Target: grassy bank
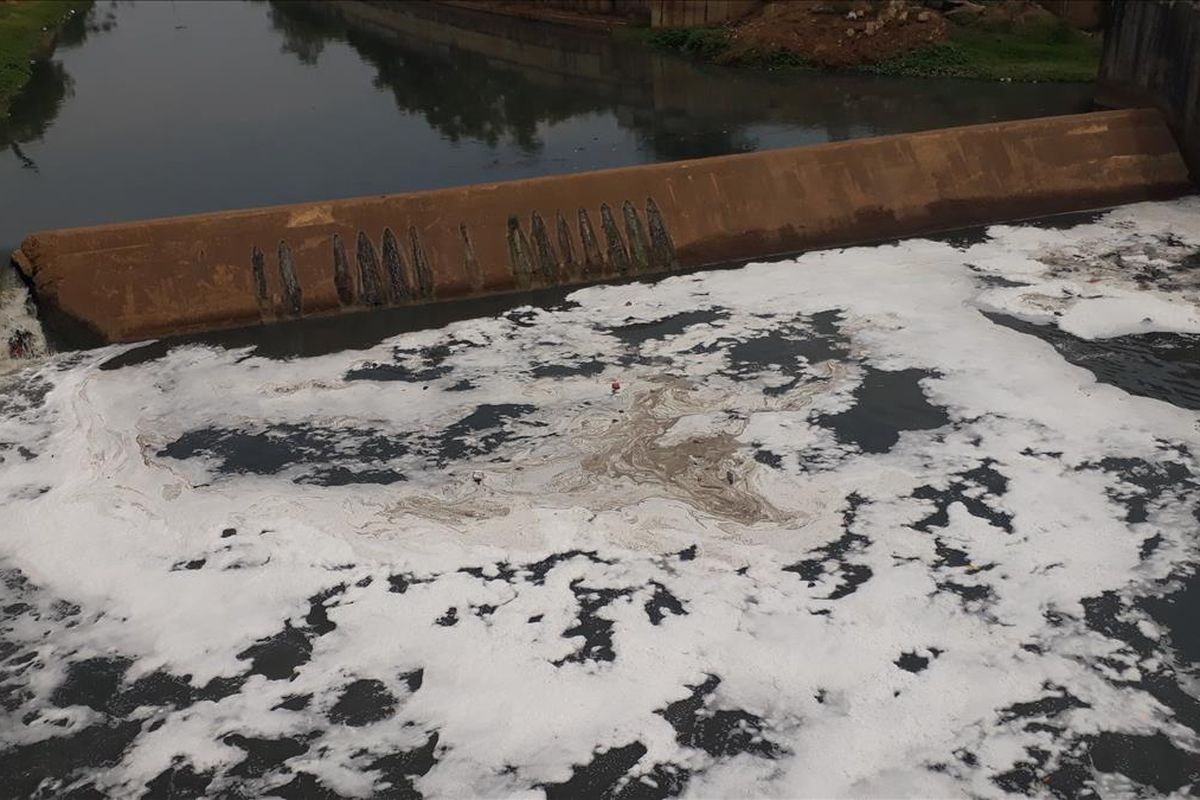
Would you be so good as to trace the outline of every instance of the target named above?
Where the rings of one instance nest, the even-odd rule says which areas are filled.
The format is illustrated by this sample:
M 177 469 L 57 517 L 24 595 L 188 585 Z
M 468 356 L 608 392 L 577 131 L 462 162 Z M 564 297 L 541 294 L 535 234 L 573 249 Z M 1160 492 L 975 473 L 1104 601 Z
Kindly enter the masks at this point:
M 1039 20 L 1020 24 L 983 24 L 954 26 L 947 41 L 921 47 L 891 58 L 855 66 L 852 70 L 903 77 L 955 77 L 990 80 L 1035 81 L 1091 81 L 1097 75 L 1102 37 L 1076 30 L 1058 20 Z M 793 51 L 735 47 L 732 28 L 693 29 L 658 29 L 639 33 L 648 44 L 718 64 L 771 69 L 788 68 L 818 69 L 820 65 Z
M 918 49 L 906 54 L 871 65 L 867 69 L 881 74 L 921 77 L 960 77 L 996 80 L 1032 81 L 1090 81 L 1096 78 L 1100 59 L 1101 37 L 1076 30 L 1060 20 L 1032 22 L 1010 26 L 962 26 L 953 32 L 950 41 Z
M 69 0 L 20 0 L 20 2 L 0 2 L 0 117 L 6 116 L 12 99 L 28 81 L 31 73 L 31 61 L 47 55 L 52 47 L 56 30 L 74 13 L 85 11 L 92 2 L 73 2 Z

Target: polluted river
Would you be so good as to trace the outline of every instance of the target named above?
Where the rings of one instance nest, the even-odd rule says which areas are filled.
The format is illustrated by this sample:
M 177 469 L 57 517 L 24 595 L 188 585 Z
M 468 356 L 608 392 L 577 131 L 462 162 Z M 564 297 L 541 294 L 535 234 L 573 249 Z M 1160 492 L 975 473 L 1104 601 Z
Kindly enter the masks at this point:
M 641 281 L 486 300 L 432 311 L 396 310 L 159 342 L 71 350 L 69 332 L 41 331 L 18 282 L 6 292 L 5 323 L 34 337 L 0 380 L 0 795 L 50 797 L 420 797 L 1181 796 L 1200 788 L 1200 641 L 1195 620 L 1200 502 L 1200 199 L 1186 198 Z M 1079 110 L 1089 87 L 978 85 L 710 72 L 602 37 L 594 45 L 614 66 L 614 81 L 495 58 L 465 18 L 418 18 L 380 33 L 276 3 L 99 5 L 47 66 L 60 79 L 53 115 L 10 136 L 1 169 L 4 243 L 38 228 L 589 169 L 970 122 Z M 135 70 L 118 89 L 91 83 L 140 56 L 197 62 L 188 87 L 166 87 L 166 74 Z M 696 107 L 665 107 L 643 92 L 647 71 L 674 84 Z M 220 95 L 224 71 L 244 73 L 269 107 Z M 119 112 L 92 126 L 86 105 L 108 104 L 157 119 L 144 131 Z M 507 22 L 499 34 L 537 42 L 541 28 Z M 229 31 L 221 58 L 212 60 L 214 31 Z M 111 204 L 90 194 L 118 180 Z

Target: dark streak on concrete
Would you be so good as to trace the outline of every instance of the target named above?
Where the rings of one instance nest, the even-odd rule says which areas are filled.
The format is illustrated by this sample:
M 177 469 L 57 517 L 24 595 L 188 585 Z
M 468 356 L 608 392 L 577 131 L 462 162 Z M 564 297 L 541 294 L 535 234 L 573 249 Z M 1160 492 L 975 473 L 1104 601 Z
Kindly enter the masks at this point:
M 481 266 L 478 260 L 465 223 L 460 223 L 459 228 L 464 250 L 464 267 L 472 291 L 481 291 L 485 285 Z
M 291 251 L 286 241 L 280 240 L 278 248 L 279 269 L 283 289 L 285 310 L 289 314 L 299 316 L 303 310 L 302 291 L 295 273 Z
M 364 304 L 371 305 L 380 305 L 384 302 L 378 260 L 374 246 L 370 239 L 364 231 L 359 231 L 357 238 L 357 260 L 360 276 L 360 297 Z
M 630 261 L 627 249 L 614 220 L 610 207 L 606 203 L 600 206 L 602 227 L 606 239 L 608 264 L 611 272 L 624 276 L 630 272 Z
M 646 272 L 651 270 L 650 243 L 635 207 L 630 201 L 626 200 L 623 205 L 622 209 L 629 246 L 632 256 L 633 265 L 637 272 Z
M 580 235 L 584 252 L 584 259 L 582 273 L 583 279 L 590 279 L 599 275 L 603 267 L 603 257 L 587 211 L 581 207 L 578 212 Z
M 541 216 L 536 211 L 532 213 L 531 228 L 540 276 L 546 285 L 551 285 L 557 280 L 559 268 L 558 260 L 549 239 L 547 228 Z
M 354 285 L 343 241 L 338 233 L 333 235 L 334 282 L 339 301 L 342 306 L 352 305 L 354 301 Z
M 413 289 L 410 282 L 407 268 L 398 241 L 390 228 L 384 228 L 382 244 L 382 256 L 383 264 L 388 280 L 388 297 L 391 303 L 401 303 L 413 299 Z
M 434 295 L 434 281 L 432 271 L 427 259 L 417 231 L 414 226 L 410 226 L 409 233 L 411 243 L 413 268 L 415 272 L 418 295 L 421 299 L 432 299 Z
M 648 197 L 646 201 L 646 211 L 650 235 L 651 253 L 655 269 L 677 269 L 679 265 L 673 242 L 657 205 L 652 197 Z
M 256 246 L 252 248 L 251 262 L 256 291 L 256 297 L 261 309 L 265 309 L 269 307 L 269 298 L 265 268 L 265 260 L 263 252 Z
M 525 289 L 531 288 L 533 281 L 533 265 L 530 255 L 531 249 L 524 233 L 521 228 L 519 219 L 515 216 L 509 216 L 507 226 L 507 237 L 510 266 L 513 272 L 518 287 Z
M 573 281 L 580 279 L 578 266 L 575 261 L 574 252 L 568 225 L 560 210 L 556 215 L 556 229 L 559 248 L 562 259 L 562 271 L 566 280 Z

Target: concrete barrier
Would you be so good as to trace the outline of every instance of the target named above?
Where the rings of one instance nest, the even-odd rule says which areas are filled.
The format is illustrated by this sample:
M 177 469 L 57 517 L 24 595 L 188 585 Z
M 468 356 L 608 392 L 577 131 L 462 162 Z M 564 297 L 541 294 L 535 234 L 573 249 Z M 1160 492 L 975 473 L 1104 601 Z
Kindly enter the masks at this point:
M 123 341 L 268 322 L 286 318 L 446 300 L 546 286 L 644 275 L 829 247 L 1175 196 L 1190 191 L 1186 168 L 1158 111 L 1138 109 L 965 127 L 807 147 L 391 196 L 369 197 L 46 232 L 28 236 L 13 259 L 32 282 L 37 301 L 47 312 L 86 329 L 96 341 Z
M 1153 107 L 1160 110 L 1176 137 L 1194 180 L 1200 181 L 1200 3 L 1195 0 L 1147 0 L 1143 2 L 1124 2 L 1111 4 L 1097 86 L 1096 102 L 1109 107 Z

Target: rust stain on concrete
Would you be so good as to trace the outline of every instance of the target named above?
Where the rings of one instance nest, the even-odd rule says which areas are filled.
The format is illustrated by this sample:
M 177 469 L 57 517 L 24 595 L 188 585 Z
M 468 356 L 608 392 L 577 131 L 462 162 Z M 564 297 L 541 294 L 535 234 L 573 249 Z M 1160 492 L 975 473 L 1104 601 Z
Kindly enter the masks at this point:
M 945 129 L 904 135 L 427 192 L 238 211 L 38 233 L 25 239 L 14 261 L 32 281 L 39 303 L 114 342 L 258 323 L 284 316 L 332 313 L 683 269 L 1174 196 L 1191 191 L 1186 167 L 1158 111 L 1138 109 Z M 346 250 L 354 241 L 353 267 Z

